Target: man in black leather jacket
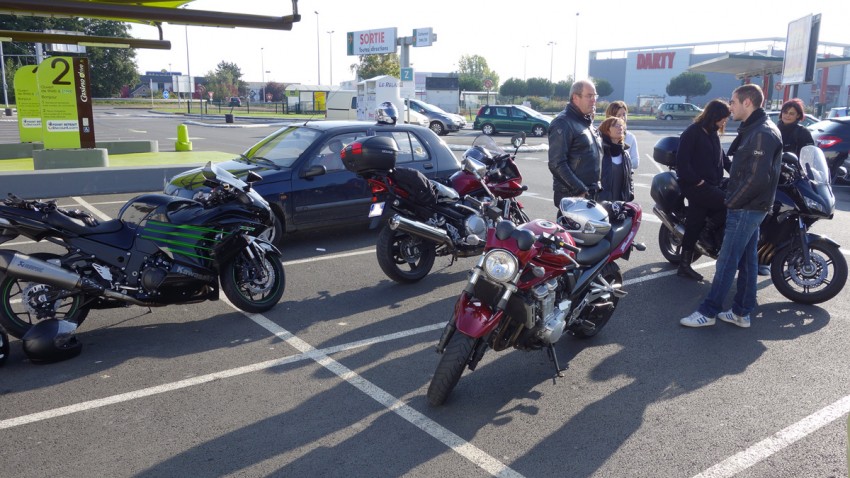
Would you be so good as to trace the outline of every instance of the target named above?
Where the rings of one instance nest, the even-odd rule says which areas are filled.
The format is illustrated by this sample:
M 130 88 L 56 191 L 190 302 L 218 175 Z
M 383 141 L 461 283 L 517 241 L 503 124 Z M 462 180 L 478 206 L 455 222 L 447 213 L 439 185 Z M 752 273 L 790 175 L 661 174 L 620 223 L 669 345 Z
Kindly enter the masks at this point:
M 553 175 L 554 204 L 558 208 L 563 197 L 585 197 L 594 198 L 599 189 L 601 174 L 601 162 L 603 155 L 601 137 L 592 123 L 597 97 L 595 86 L 590 80 L 579 80 L 573 84 L 570 93 L 570 101 L 565 108 L 551 123 L 548 135 L 549 143 L 548 162 L 549 168 Z
M 737 88 L 733 93 L 730 103 L 733 119 L 742 121 L 736 138 L 727 152 L 733 158 L 725 200 L 727 217 L 723 242 L 717 258 L 715 274 L 709 294 L 694 313 L 680 320 L 681 324 L 690 327 L 700 327 L 714 325 L 715 318 L 743 327 L 750 327 L 750 314 L 756 307 L 759 227 L 773 205 L 780 174 L 783 143 L 778 128 L 767 116 L 761 106 L 765 97 L 757 85 L 748 84 Z M 731 309 L 725 310 L 723 303 L 737 272 L 736 290 Z

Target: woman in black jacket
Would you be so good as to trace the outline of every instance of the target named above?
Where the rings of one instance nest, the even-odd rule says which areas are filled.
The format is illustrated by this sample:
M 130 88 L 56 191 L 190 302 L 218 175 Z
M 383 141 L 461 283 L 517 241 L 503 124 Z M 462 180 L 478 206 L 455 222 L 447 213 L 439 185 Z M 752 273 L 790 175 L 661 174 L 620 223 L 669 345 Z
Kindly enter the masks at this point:
M 600 124 L 599 131 L 602 138 L 603 156 L 601 167 L 601 190 L 597 196 L 598 201 L 631 201 L 634 197 L 634 189 L 632 177 L 632 164 L 629 153 L 629 147 L 625 142 L 626 123 L 621 117 L 609 117 Z
M 782 105 L 778 127 L 782 136 L 783 146 L 783 152 L 792 152 L 799 158 L 800 152 L 803 147 L 807 145 L 815 145 L 814 140 L 809 130 L 799 123 L 804 117 L 804 104 L 802 100 L 798 98 L 793 98 Z
M 711 222 L 710 229 L 716 229 L 724 223 L 726 210 L 724 203 L 725 193 L 720 187 L 724 171 L 728 171 L 731 163 L 720 144 L 720 137 L 723 133 L 731 111 L 727 103 L 721 100 L 713 100 L 708 103 L 703 111 L 681 135 L 677 156 L 677 172 L 679 185 L 688 202 L 688 209 L 684 235 L 682 241 L 682 250 L 677 275 L 696 280 L 702 280 L 702 276 L 691 268 L 695 245 L 709 218 Z

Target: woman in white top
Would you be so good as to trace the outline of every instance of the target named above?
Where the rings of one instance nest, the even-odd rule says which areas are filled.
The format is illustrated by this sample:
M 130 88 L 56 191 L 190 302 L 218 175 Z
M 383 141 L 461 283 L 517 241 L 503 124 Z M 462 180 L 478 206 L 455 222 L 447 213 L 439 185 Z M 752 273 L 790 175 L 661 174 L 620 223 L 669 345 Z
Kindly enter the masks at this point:
M 639 164 L 640 158 L 636 137 L 626 129 L 625 136 L 625 142 L 629 147 L 632 169 L 637 169 Z M 624 101 L 618 101 L 620 100 L 611 102 L 606 110 L 606 118 L 611 117 L 618 117 L 627 122 L 628 108 Z

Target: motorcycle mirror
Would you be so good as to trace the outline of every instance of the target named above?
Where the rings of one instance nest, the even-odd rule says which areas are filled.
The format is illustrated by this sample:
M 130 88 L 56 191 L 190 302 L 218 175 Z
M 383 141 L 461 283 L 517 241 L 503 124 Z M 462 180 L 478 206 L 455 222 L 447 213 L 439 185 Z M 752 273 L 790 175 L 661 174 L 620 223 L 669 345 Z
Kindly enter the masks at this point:
M 517 134 L 511 137 L 511 144 L 518 150 L 519 147 L 525 143 L 526 139 L 526 133 L 524 132 L 519 133 L 521 134 Z
M 212 163 L 210 160 L 204 167 L 202 170 L 202 174 L 205 179 L 209 180 L 213 180 L 217 178 L 217 176 L 215 172 L 212 168 Z

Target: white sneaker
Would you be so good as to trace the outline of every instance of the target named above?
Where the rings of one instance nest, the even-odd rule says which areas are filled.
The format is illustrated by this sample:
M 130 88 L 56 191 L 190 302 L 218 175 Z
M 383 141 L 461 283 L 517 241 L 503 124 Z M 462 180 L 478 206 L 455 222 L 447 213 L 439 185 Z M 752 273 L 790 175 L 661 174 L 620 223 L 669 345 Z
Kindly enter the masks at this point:
M 691 327 L 702 327 L 711 326 L 715 324 L 715 317 L 707 317 L 697 311 L 695 311 L 687 317 L 680 319 L 680 324 L 684 326 Z
M 733 313 L 732 310 L 730 310 L 717 314 L 717 318 L 721 320 L 738 326 L 744 328 L 749 328 L 751 324 L 749 315 L 743 316 L 739 316 Z

